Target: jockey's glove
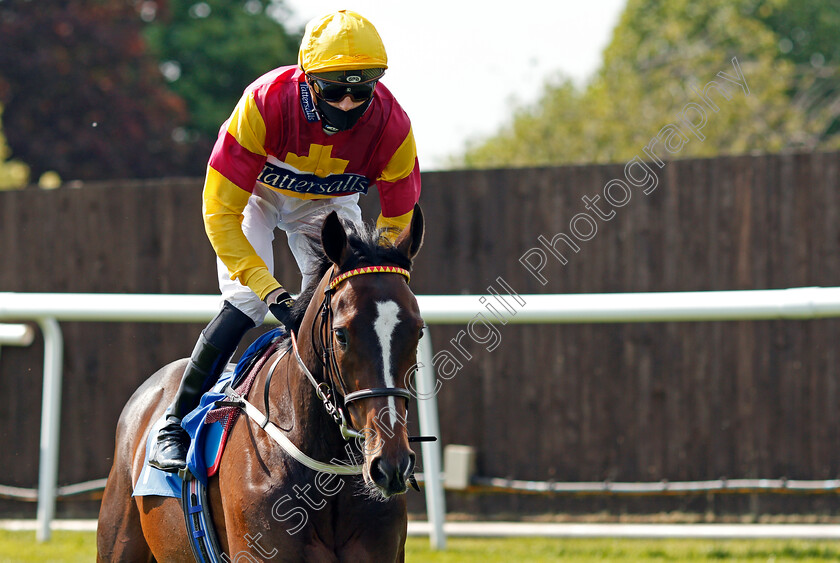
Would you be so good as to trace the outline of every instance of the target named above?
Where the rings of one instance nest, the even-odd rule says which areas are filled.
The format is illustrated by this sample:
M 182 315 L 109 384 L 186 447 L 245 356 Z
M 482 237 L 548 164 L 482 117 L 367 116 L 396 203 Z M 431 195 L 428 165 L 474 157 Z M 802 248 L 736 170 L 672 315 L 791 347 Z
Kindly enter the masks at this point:
M 276 319 L 282 323 L 288 331 L 293 331 L 297 334 L 299 327 L 294 323 L 292 312 L 292 308 L 294 304 L 294 299 L 285 289 L 281 288 L 272 292 L 267 296 L 266 301 L 269 307 L 270 312 L 274 315 Z

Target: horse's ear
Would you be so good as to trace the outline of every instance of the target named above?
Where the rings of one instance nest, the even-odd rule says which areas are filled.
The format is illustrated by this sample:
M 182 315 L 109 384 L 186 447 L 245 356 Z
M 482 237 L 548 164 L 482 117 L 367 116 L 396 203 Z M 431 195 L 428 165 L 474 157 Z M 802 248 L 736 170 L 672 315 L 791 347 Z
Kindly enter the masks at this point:
M 414 258 L 423 244 L 424 232 L 424 218 L 419 204 L 415 204 L 411 221 L 409 225 L 398 237 L 394 246 L 410 259 Z
M 336 265 L 340 265 L 343 261 L 348 243 L 346 232 L 338 217 L 337 212 L 333 211 L 328 214 L 323 223 L 321 233 L 321 241 L 326 256 Z

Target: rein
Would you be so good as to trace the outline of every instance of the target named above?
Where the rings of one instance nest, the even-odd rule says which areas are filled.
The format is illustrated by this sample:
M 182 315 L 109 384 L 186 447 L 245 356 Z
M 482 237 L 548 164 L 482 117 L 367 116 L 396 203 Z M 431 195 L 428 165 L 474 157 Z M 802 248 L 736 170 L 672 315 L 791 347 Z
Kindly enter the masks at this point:
M 330 385 L 325 382 L 318 383 L 301 358 L 294 333 L 291 333 L 292 346 L 295 357 L 300 367 L 314 388 L 318 398 L 322 400 L 325 410 L 339 426 L 342 437 L 346 440 L 353 438 L 363 438 L 362 434 L 348 426 L 343 409 L 341 409 L 334 403 Z
M 340 475 L 360 475 L 363 469 L 363 465 L 333 464 L 321 462 L 310 457 L 303 452 L 273 423 L 267 422 L 260 427 L 293 458 L 308 468 L 324 473 Z M 230 400 L 223 403 L 227 405 L 240 407 L 252 420 L 257 421 L 265 417 L 261 411 L 243 397 L 236 393 L 228 386 L 225 391 Z

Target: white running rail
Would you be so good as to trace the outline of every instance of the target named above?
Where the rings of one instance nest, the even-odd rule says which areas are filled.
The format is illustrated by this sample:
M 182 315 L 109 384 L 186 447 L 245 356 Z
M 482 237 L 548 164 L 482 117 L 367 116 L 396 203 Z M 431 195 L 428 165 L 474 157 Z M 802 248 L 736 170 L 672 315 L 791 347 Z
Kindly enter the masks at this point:
M 44 385 L 40 453 L 37 539 L 45 542 L 50 536 L 50 525 L 54 515 L 57 473 L 63 345 L 59 321 L 138 322 L 207 322 L 217 314 L 220 299 L 214 295 L 56 294 L 14 293 L 0 292 L 0 320 L 35 321 L 40 326 L 45 340 Z M 777 290 L 598 294 L 517 295 L 519 309 L 504 318 L 506 322 L 521 324 L 544 323 L 593 323 L 812 319 L 840 316 L 840 288 L 803 287 Z M 426 324 L 468 324 L 480 314 L 486 322 L 497 322 L 484 295 L 437 295 L 417 297 Z M 422 448 L 431 543 L 436 550 L 446 547 L 443 523 L 445 512 L 441 467 L 441 443 L 424 441 Z M 431 338 L 421 339 L 420 359 L 423 366 L 417 373 L 418 410 L 422 435 L 440 435 L 432 361 Z

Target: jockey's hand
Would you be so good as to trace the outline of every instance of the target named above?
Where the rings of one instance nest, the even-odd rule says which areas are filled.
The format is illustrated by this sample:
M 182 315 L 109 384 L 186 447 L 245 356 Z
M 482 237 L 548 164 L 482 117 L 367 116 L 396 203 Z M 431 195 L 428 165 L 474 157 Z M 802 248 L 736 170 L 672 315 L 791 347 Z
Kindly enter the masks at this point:
M 283 288 L 279 288 L 270 293 L 265 300 L 269 307 L 270 312 L 283 324 L 288 331 L 298 332 L 299 327 L 294 323 L 292 313 L 292 307 L 294 304 L 294 300 L 290 294 Z

